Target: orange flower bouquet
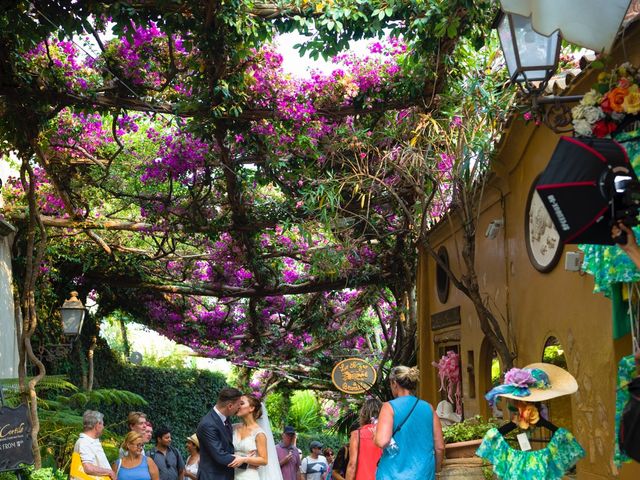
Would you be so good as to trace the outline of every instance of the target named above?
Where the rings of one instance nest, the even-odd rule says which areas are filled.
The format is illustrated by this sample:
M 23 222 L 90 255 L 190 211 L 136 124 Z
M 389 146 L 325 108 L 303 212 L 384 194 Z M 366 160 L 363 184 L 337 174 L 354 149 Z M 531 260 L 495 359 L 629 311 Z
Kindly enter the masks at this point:
M 578 105 L 572 109 L 573 125 L 576 135 L 603 138 L 613 133 L 628 115 L 637 115 L 640 111 L 640 71 L 629 63 L 625 63 L 610 72 L 603 72 L 599 74 L 598 81 L 590 91 L 586 93 Z

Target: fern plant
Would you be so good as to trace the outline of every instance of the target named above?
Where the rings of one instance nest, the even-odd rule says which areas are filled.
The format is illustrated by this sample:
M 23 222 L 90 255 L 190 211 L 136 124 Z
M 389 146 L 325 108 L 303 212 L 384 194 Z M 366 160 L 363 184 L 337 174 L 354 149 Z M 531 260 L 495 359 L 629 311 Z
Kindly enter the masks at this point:
M 74 444 L 83 428 L 82 414 L 87 409 L 100 409 L 100 406 L 113 405 L 128 405 L 135 407 L 147 405 L 146 400 L 141 396 L 126 390 L 110 389 L 97 389 L 89 392 L 81 390 L 64 376 L 60 375 L 44 377 L 38 385 L 38 414 L 40 421 L 40 429 L 39 436 L 43 465 L 65 469 L 69 461 Z M 5 403 L 9 406 L 17 406 L 21 401 L 19 393 L 17 379 L 0 380 L 5 396 Z M 116 438 L 115 434 L 106 427 L 102 438 L 108 443 Z
M 297 432 L 313 432 L 320 431 L 324 425 L 321 413 L 320 403 L 312 391 L 305 390 L 303 391 L 297 391 L 292 395 L 291 402 L 291 407 L 288 414 L 288 423 L 293 426 Z

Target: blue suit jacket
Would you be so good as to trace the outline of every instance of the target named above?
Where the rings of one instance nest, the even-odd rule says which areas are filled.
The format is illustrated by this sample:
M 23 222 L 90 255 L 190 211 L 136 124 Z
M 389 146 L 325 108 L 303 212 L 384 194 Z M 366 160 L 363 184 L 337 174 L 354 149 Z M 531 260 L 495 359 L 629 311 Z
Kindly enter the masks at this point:
M 226 466 L 234 460 L 234 450 L 232 436 L 216 412 L 212 409 L 208 414 L 203 417 L 198 426 L 197 431 L 197 436 L 199 441 L 200 453 L 200 460 L 198 474 L 198 480 L 233 480 L 235 470 Z

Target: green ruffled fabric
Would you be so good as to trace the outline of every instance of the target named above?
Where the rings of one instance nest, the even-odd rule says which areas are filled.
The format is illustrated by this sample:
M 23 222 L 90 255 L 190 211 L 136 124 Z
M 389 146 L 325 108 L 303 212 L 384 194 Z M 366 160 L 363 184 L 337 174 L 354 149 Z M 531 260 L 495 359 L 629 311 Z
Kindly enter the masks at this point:
M 585 451 L 570 432 L 560 427 L 553 435 L 546 448 L 533 451 L 522 451 L 511 448 L 497 429 L 493 428 L 487 432 L 476 454 L 490 462 L 497 477 L 503 480 L 561 480 L 566 472 L 585 456 Z
M 636 375 L 636 364 L 634 355 L 629 355 L 621 359 L 618 365 L 615 423 L 614 452 L 614 460 L 617 467 L 620 467 L 623 463 L 630 462 L 632 459 L 622 452 L 621 452 L 618 441 L 619 437 L 620 425 L 623 411 L 630 398 L 630 394 L 627 387 Z
M 636 282 L 640 281 L 640 272 L 622 249 L 617 246 L 589 245 L 578 245 L 584 253 L 583 270 L 594 276 L 594 292 L 603 292 L 607 297 L 611 297 L 611 287 L 613 283 Z M 615 140 L 622 144 L 627 151 L 630 161 L 636 173 L 640 178 L 640 130 L 617 135 Z M 640 227 L 633 227 L 636 238 L 640 238 Z

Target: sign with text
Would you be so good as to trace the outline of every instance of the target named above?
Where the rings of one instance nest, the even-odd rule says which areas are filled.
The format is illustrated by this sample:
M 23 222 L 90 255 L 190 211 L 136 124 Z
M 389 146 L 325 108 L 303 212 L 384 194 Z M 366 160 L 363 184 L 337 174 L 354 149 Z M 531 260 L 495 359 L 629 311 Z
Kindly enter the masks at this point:
M 15 470 L 22 464 L 34 464 L 32 448 L 31 423 L 27 405 L 23 404 L 15 408 L 5 407 L 0 407 L 0 472 L 4 471 Z
M 336 364 L 332 372 L 332 380 L 337 389 L 345 393 L 352 394 L 360 394 L 369 390 L 376 380 L 377 376 L 376 370 L 367 362 L 358 358 L 348 358 Z

